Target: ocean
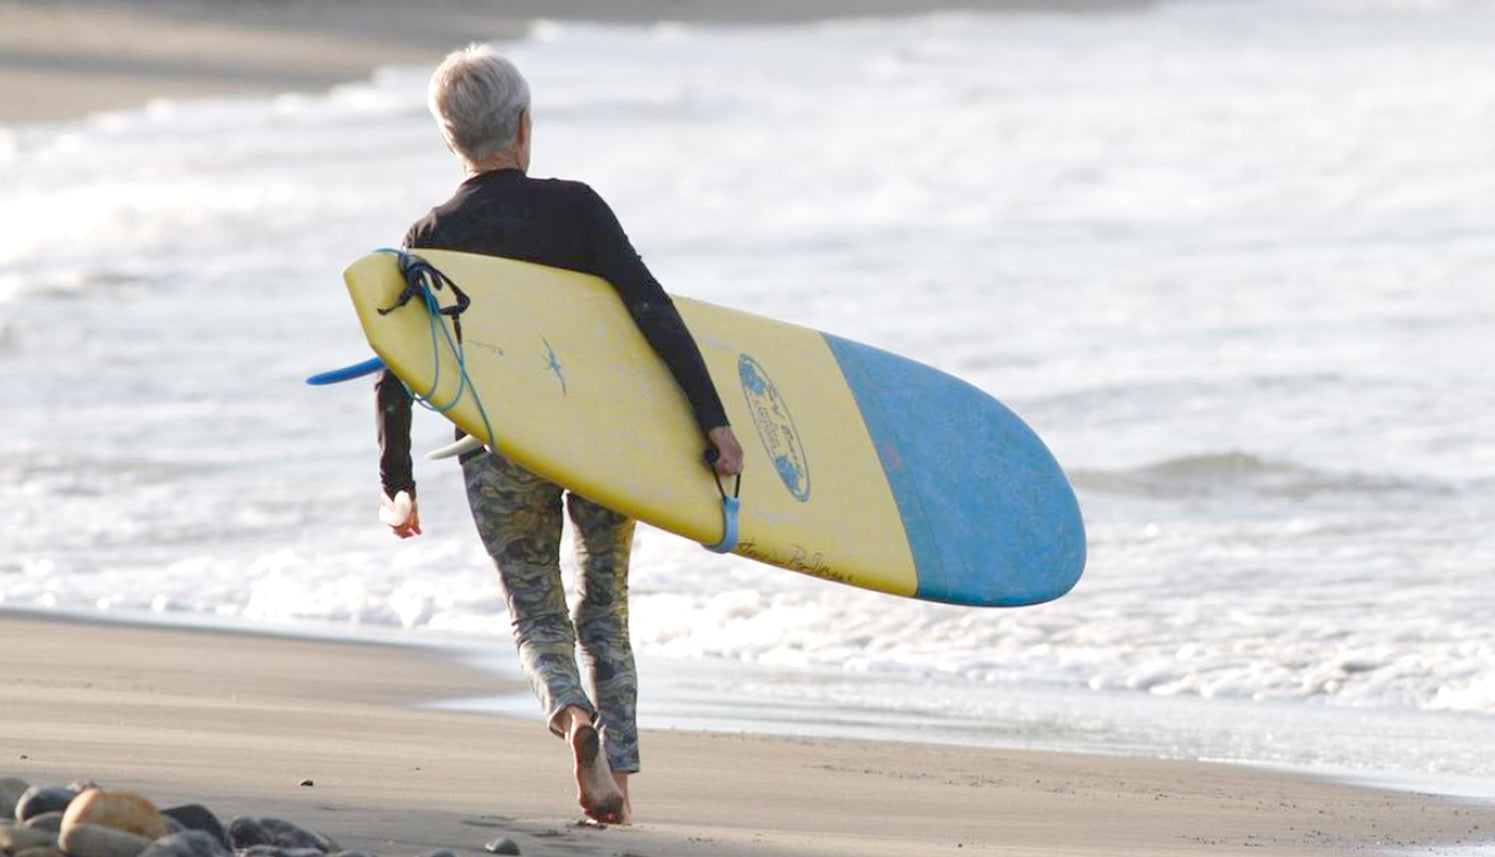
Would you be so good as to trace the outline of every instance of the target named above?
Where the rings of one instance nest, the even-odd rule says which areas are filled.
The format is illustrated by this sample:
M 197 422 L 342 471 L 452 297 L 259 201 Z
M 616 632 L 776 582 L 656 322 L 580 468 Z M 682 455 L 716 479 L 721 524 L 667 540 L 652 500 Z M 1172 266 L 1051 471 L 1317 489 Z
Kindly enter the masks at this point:
M 777 26 L 612 26 L 548 23 L 502 48 L 527 74 L 535 97 L 535 174 L 585 179 L 608 200 L 667 290 L 867 341 L 957 374 L 1002 399 L 1042 435 L 1077 487 L 1090 538 L 1090 564 L 1077 589 L 1052 604 L 1016 610 L 972 610 L 865 593 L 714 553 L 653 529 L 640 529 L 632 581 L 633 632 L 644 666 L 644 725 L 805 732 L 1290 765 L 1359 776 L 1421 777 L 1495 796 L 1495 346 L 1495 3 L 1452 0 L 1185 0 L 1111 14 L 948 14 Z M 365 383 L 313 390 L 304 376 L 369 357 L 339 278 L 348 260 L 392 242 L 462 179 L 423 107 L 428 68 L 393 67 L 330 91 L 273 98 L 166 101 L 76 121 L 0 127 L 0 508 L 0 607 L 440 645 L 513 675 L 514 659 L 494 573 L 473 532 L 454 464 L 417 462 L 426 536 L 401 544 L 378 523 L 372 392 Z M 416 448 L 443 446 L 450 432 L 440 417 L 417 414 Z M 536 716 L 527 696 L 448 703 Z

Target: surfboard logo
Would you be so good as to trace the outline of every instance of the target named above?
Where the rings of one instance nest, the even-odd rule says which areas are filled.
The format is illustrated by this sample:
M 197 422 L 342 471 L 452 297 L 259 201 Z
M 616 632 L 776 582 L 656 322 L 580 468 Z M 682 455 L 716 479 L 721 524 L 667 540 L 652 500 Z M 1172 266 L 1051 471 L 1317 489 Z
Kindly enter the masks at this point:
M 810 476 L 805 451 L 786 402 L 761 365 L 747 354 L 740 354 L 738 364 L 739 374 L 746 401 L 758 435 L 783 484 L 798 501 L 805 502 L 810 498 Z

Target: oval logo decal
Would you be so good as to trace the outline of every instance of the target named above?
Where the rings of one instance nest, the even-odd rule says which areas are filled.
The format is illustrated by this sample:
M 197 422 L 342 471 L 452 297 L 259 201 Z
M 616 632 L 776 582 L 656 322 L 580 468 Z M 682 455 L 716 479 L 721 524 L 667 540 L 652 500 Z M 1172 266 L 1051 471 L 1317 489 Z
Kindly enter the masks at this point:
M 761 366 L 747 354 L 740 354 L 738 362 L 740 378 L 747 404 L 758 435 L 781 480 L 792 495 L 801 502 L 808 501 L 810 494 L 810 477 L 805 452 L 786 402 Z

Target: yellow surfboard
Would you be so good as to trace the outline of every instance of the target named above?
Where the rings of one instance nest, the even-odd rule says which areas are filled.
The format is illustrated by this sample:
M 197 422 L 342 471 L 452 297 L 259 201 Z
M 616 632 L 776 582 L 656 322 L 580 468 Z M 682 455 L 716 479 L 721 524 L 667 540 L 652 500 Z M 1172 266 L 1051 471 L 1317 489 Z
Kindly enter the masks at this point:
M 991 396 L 932 368 L 813 330 L 679 297 L 674 301 L 701 350 L 745 453 L 734 553 L 767 563 L 862 588 L 940 601 L 988 605 L 1029 604 L 1058 597 L 1077 581 L 1084 562 L 1083 524 L 1069 483 L 1037 436 Z M 368 341 L 384 363 L 416 394 L 468 432 L 528 469 L 604 505 L 706 545 L 720 542 L 726 529 L 721 491 L 701 456 L 706 446 L 680 390 L 629 317 L 614 289 L 597 277 L 509 259 L 436 250 L 415 250 L 458 289 L 430 278 L 401 306 L 407 287 L 399 253 L 380 252 L 358 259 L 344 275 Z M 459 291 L 471 301 L 459 314 L 455 314 Z

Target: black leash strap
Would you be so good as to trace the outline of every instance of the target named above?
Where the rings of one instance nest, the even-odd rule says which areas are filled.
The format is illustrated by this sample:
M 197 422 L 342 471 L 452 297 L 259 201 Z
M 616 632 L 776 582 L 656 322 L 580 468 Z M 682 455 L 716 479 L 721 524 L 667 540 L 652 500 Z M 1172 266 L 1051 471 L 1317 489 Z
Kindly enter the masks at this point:
M 413 298 L 419 296 L 432 313 L 446 316 L 452 319 L 457 339 L 461 341 L 461 330 L 460 317 L 469 307 L 470 299 L 451 279 L 424 259 L 402 251 L 397 251 L 400 269 L 406 284 L 405 288 L 392 306 L 378 309 L 379 315 L 386 315 L 406 305 Z M 450 306 L 441 306 L 434 293 L 443 289 L 449 286 L 456 299 L 456 303 Z

